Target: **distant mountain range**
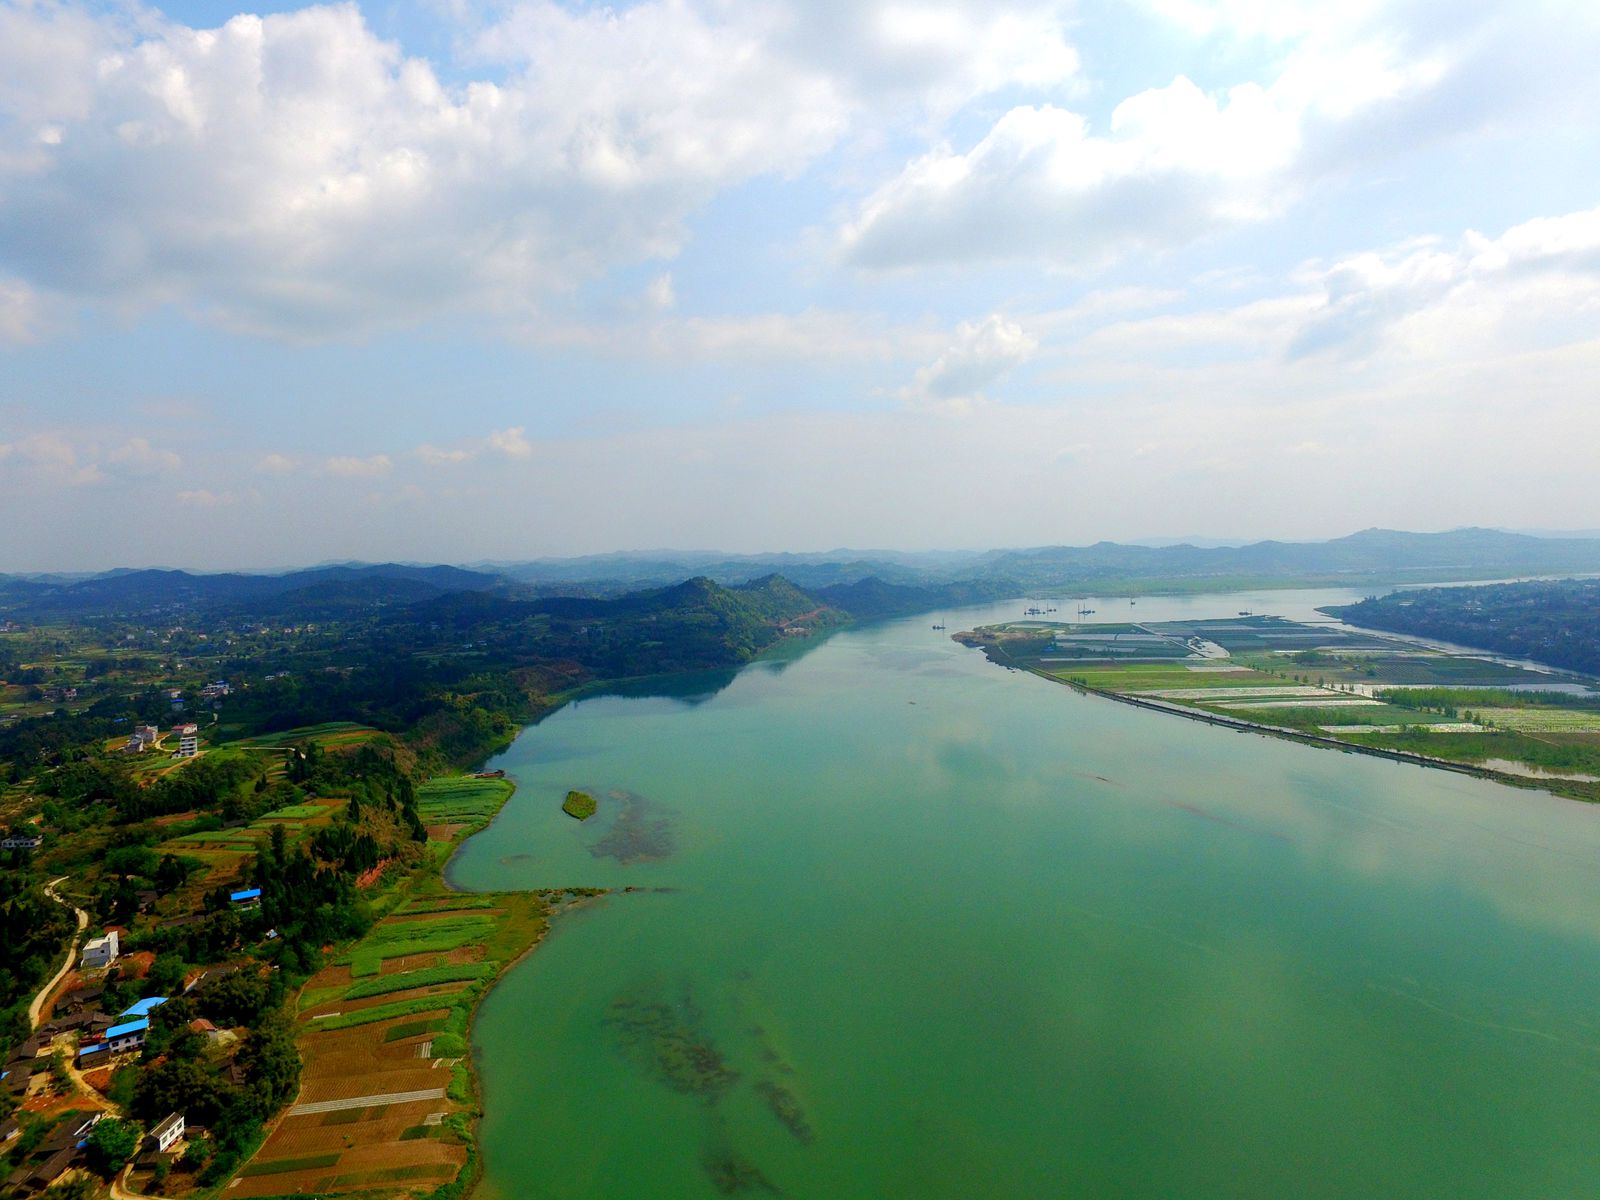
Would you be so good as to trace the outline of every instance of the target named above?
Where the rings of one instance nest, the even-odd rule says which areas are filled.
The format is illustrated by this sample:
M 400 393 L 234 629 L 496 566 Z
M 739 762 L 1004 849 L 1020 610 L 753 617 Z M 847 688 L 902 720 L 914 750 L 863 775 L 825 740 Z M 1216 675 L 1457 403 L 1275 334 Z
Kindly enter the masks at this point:
M 861 617 L 1031 593 L 1182 590 L 1304 583 L 1358 586 L 1600 572 L 1600 537 L 1534 535 L 1472 527 L 1444 533 L 1414 533 L 1374 529 L 1322 542 L 1263 541 L 1244 545 L 1132 545 L 1116 543 L 968 552 L 839 551 L 798 554 L 734 554 L 662 551 L 461 566 L 345 563 L 273 574 L 221 573 L 122 569 L 84 578 L 0 576 L 0 610 L 24 616 L 128 616 L 192 608 L 313 619 L 383 606 L 409 605 L 460 593 L 482 593 L 520 602 L 564 596 L 602 599 L 704 579 L 723 585 L 742 585 L 776 575 L 820 601 Z

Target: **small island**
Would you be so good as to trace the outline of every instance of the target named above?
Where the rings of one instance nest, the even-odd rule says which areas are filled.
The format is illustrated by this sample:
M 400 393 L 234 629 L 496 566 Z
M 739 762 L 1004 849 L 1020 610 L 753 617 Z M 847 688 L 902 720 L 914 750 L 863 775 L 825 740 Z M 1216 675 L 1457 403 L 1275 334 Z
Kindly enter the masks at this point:
M 562 806 L 564 812 L 580 821 L 586 820 L 596 812 L 597 803 L 594 797 L 582 791 L 573 790 L 568 792 Z

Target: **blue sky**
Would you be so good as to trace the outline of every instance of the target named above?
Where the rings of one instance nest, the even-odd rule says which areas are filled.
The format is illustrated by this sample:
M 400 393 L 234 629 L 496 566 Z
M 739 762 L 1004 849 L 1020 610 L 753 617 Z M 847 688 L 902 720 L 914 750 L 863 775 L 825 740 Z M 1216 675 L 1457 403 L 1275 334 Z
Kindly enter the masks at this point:
M 668 546 L 738 550 L 1021 545 L 1194 533 L 1238 537 L 1331 537 L 1368 525 L 1597 527 L 1600 335 L 1600 10 L 1585 2 L 1132 0 L 1125 3 L 656 0 L 610 7 L 521 0 L 249 7 L 0 0 L 0 505 L 0 572 L 157 563 L 211 568 L 357 557 L 466 561 Z

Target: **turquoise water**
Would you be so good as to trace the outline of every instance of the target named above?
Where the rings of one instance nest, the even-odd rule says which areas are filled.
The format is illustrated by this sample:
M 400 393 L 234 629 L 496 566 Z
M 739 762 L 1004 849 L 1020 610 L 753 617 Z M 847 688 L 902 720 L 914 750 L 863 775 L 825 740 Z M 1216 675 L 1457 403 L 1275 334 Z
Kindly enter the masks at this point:
M 500 760 L 520 789 L 494 826 L 468 843 L 451 867 L 458 885 L 481 888 L 599 885 L 640 888 L 562 917 L 544 945 L 488 996 L 474 1033 L 488 1103 L 483 1132 L 489 1199 L 707 1197 L 1335 1197 L 1566 1198 L 1600 1193 L 1600 811 L 1531 791 L 1164 718 L 999 668 L 931 630 L 926 617 L 844 632 L 792 659 L 681 687 L 679 696 L 606 696 L 574 704 L 527 731 Z M 1137 617 L 1228 615 L 1241 608 L 1299 616 L 1343 596 L 1327 593 L 1140 600 Z M 600 797 L 599 815 L 580 825 L 558 809 L 574 786 Z M 951 631 L 1021 607 L 945 616 Z M 1126 601 L 1097 603 L 1101 620 L 1127 619 Z

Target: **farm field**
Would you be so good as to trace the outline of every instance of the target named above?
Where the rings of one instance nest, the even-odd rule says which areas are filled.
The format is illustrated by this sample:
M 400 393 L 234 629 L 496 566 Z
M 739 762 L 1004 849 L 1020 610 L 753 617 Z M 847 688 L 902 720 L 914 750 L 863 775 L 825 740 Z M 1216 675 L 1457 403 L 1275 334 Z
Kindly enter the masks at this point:
M 457 842 L 490 819 L 513 790 L 511 783 L 497 779 L 450 778 L 431 781 L 418 790 L 418 805 L 437 853 L 430 867 L 374 901 L 388 912 L 364 937 L 310 979 L 300 995 L 298 1046 L 304 1063 L 300 1095 L 226 1194 L 232 1197 L 354 1193 L 377 1197 L 423 1196 L 474 1168 L 476 1100 L 467 1060 L 469 1017 L 479 998 L 503 970 L 539 941 L 547 927 L 547 901 L 534 894 L 457 894 L 446 890 L 436 870 Z
M 1549 773 L 1600 773 L 1600 692 L 1580 677 L 1528 670 L 1465 653 L 1448 653 L 1387 637 L 1258 616 L 1233 620 L 1073 626 L 1015 622 L 956 635 L 959 641 L 983 647 L 992 660 L 1079 687 L 1250 723 L 1269 731 L 1301 733 L 1376 749 L 1397 750 L 1537 779 L 1568 795 L 1600 800 L 1600 788 L 1587 780 L 1551 780 Z M 1158 646 L 1186 648 L 1188 657 L 1150 662 L 1146 654 Z
M 205 887 L 236 878 L 244 860 L 255 853 L 269 838 L 274 827 L 283 828 L 288 844 L 294 844 L 314 830 L 330 823 L 346 802 L 344 798 L 328 797 L 276 810 L 236 829 L 208 830 L 179 834 L 157 846 L 159 852 L 198 859 L 206 865 L 208 871 L 197 883 Z
M 1528 733 L 1600 732 L 1600 711 L 1590 711 L 1527 706 L 1528 707 L 1486 707 L 1475 710 L 1476 714 L 1494 727 Z
M 419 816 L 428 828 L 430 841 L 448 849 L 457 841 L 486 826 L 510 796 L 514 786 L 506 779 L 465 776 L 430 780 L 418 790 L 417 804 Z

